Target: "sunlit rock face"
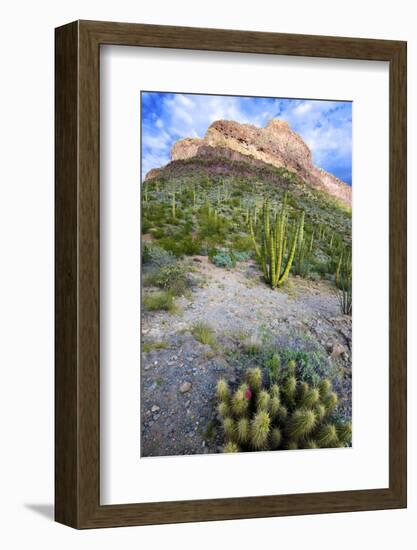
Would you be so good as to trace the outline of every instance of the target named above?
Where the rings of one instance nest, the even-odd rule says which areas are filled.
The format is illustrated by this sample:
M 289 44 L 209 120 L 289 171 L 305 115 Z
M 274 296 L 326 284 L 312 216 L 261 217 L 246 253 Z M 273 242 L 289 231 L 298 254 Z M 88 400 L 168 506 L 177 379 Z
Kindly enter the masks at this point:
M 265 127 L 261 128 L 248 124 L 241 124 L 234 121 L 220 120 L 213 122 L 208 129 L 204 138 L 187 138 L 179 140 L 171 148 L 171 162 L 191 159 L 195 157 L 212 159 L 216 157 L 233 161 L 243 160 L 259 165 L 260 162 L 279 167 L 283 167 L 295 173 L 307 183 L 330 194 L 348 206 L 351 206 L 352 196 L 352 188 L 331 174 L 313 165 L 311 150 L 299 135 L 291 130 L 287 122 L 279 119 L 271 119 Z M 161 175 L 161 169 L 149 171 L 144 179 L 148 180 Z

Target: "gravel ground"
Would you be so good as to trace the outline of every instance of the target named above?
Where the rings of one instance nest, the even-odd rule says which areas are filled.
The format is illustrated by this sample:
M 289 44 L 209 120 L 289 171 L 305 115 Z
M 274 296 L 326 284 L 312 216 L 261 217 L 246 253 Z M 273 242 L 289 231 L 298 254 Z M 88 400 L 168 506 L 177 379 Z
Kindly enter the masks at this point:
M 233 271 L 217 268 L 204 257 L 194 257 L 195 277 L 205 282 L 202 286 L 195 287 L 190 298 L 177 298 L 179 310 L 175 315 L 166 312 L 144 313 L 142 317 L 142 341 L 148 343 L 163 342 L 164 348 L 142 353 L 141 376 L 141 456 L 152 456 L 195 454 L 221 451 L 221 440 L 213 397 L 217 380 L 224 375 L 231 383 L 239 380 L 245 365 L 233 358 L 246 335 L 257 337 L 267 332 L 281 348 L 289 347 L 307 351 L 319 351 L 327 356 L 337 375 L 333 381 L 336 390 L 342 398 L 339 412 L 345 416 L 351 416 L 351 318 L 340 314 L 339 303 L 332 284 L 324 281 L 314 282 L 292 277 L 282 289 L 272 291 L 263 282 L 254 262 L 239 263 Z M 197 322 L 203 322 L 213 327 L 218 345 L 213 348 L 197 341 L 190 331 Z

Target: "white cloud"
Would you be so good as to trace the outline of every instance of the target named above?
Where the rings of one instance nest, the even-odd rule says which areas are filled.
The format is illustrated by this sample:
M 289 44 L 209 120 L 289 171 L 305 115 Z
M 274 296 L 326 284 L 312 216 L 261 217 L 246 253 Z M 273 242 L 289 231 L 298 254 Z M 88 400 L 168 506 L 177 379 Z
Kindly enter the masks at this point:
M 312 150 L 314 162 L 324 168 L 343 162 L 350 168 L 351 146 L 351 131 L 350 110 L 346 111 L 340 110 L 341 104 L 337 102 L 304 100 L 287 100 L 260 98 L 246 98 L 230 96 L 219 96 L 172 94 L 162 94 L 159 103 L 154 104 L 155 113 L 150 113 L 143 124 L 142 134 L 143 142 L 143 172 L 168 162 L 170 147 L 176 140 L 187 137 L 203 137 L 209 127 L 215 120 L 224 119 L 253 124 L 257 126 L 265 126 L 270 119 L 276 117 L 286 120 L 294 131 L 300 134 Z

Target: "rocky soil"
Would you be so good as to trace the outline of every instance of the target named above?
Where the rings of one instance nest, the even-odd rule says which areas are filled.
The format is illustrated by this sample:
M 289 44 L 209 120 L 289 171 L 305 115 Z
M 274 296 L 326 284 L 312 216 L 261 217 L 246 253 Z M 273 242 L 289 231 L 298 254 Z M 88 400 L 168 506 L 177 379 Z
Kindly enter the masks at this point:
M 315 352 L 325 357 L 334 372 L 333 382 L 336 390 L 342 398 L 338 413 L 351 417 L 351 317 L 341 315 L 338 300 L 333 285 L 324 281 L 312 282 L 292 276 L 282 289 L 273 291 L 262 282 L 257 268 L 253 261 L 239 263 L 233 271 L 217 267 L 201 256 L 192 259 L 195 269 L 194 277 L 201 282 L 194 287 L 191 296 L 176 299 L 178 309 L 177 313 L 160 312 L 144 313 L 142 317 L 142 341 L 145 345 L 142 355 L 141 372 L 141 456 L 152 456 L 194 454 L 220 451 L 221 439 L 213 396 L 217 380 L 224 375 L 231 383 L 238 382 L 245 367 L 241 351 L 249 337 L 260 342 L 266 337 L 279 347 Z M 202 345 L 190 332 L 197 322 L 204 322 L 215 331 L 214 345 Z

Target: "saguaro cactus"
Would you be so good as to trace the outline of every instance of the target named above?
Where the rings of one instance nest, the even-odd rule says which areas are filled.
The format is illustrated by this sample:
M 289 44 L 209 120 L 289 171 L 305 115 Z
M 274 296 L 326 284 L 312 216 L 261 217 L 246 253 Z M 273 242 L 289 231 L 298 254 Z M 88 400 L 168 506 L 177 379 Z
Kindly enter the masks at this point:
M 250 231 L 256 254 L 264 275 L 265 280 L 273 289 L 283 284 L 286 280 L 288 276 L 295 257 L 296 250 L 299 245 L 299 235 L 303 233 L 304 219 L 304 214 L 300 216 L 296 224 L 290 225 L 286 196 L 283 203 L 278 211 L 272 212 L 268 200 L 265 201 L 262 211 L 262 228 L 261 241 L 258 243 L 253 224 L 252 219 L 249 220 Z
M 172 193 L 172 200 L 171 204 L 172 214 L 172 218 L 175 219 L 176 217 L 176 194 L 174 190 Z

